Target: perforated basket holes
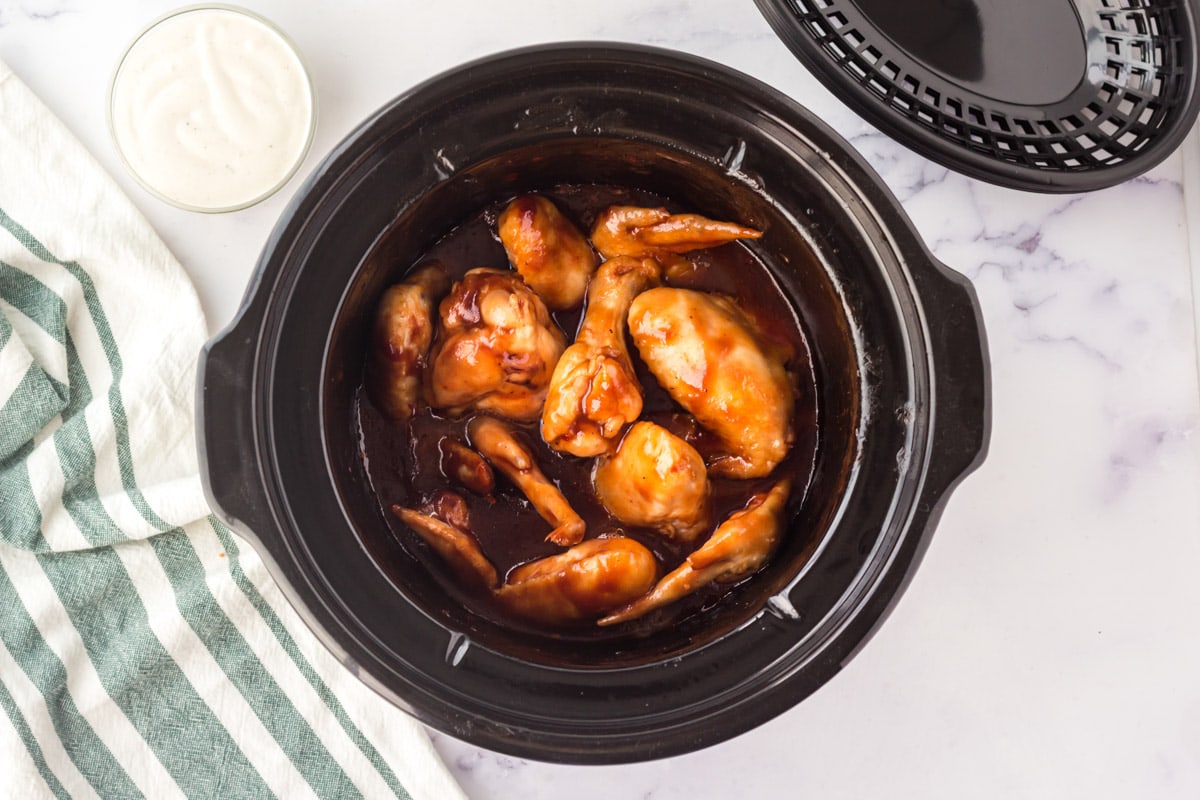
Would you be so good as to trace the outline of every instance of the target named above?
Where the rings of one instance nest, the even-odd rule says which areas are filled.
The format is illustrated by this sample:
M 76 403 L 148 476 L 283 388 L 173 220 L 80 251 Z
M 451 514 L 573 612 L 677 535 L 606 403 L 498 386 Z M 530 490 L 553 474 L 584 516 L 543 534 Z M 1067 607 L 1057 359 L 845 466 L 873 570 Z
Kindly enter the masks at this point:
M 910 60 L 867 22 L 857 8 L 845 0 L 788 0 L 799 24 L 849 76 L 885 101 L 890 108 L 947 140 L 998 159 L 1040 170 L 1078 171 L 1119 164 L 1134 157 L 1170 126 L 1174 110 L 1186 101 L 1188 73 L 1184 62 L 1186 21 L 1177 3 L 1152 0 L 1090 0 L 1094 10 L 1079 9 L 1084 26 L 1100 29 L 1108 52 L 1101 77 L 1090 71 L 1087 82 L 1100 84 L 1083 98 L 1083 104 L 1062 116 L 1031 119 L 970 99 L 953 84 L 930 78 L 929 70 Z

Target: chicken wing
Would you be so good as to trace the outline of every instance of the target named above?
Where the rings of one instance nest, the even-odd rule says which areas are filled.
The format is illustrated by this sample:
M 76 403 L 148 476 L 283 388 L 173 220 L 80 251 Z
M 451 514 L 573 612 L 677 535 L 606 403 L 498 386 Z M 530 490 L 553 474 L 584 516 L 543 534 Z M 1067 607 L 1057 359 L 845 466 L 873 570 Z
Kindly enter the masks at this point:
M 525 281 L 551 309 L 562 310 L 576 307 L 583 301 L 589 279 L 597 266 L 597 258 L 585 237 L 558 209 L 550 200 L 538 195 L 528 194 L 514 199 L 501 214 L 498 220 L 498 234 L 512 265 Z
M 515 272 L 481 268 L 468 271 L 440 304 L 441 327 L 432 349 L 426 387 L 429 404 L 455 415 L 473 409 L 493 412 L 514 420 L 530 421 L 538 418 L 548 389 L 550 377 L 566 343 L 563 335 L 550 318 L 546 306 Z
M 464 526 L 452 524 L 432 514 L 427 514 L 398 505 L 392 505 L 393 513 L 445 560 L 463 580 L 493 590 L 499 585 L 499 578 L 493 565 L 486 559 L 473 535 Z
M 450 281 L 440 264 L 432 263 L 418 270 L 402 282 L 387 288 L 378 305 L 373 326 L 373 345 L 368 364 L 368 382 L 372 397 L 383 412 L 392 419 L 405 420 L 411 417 L 419 404 L 423 371 L 434 333 L 433 316 L 434 305 L 449 289 Z
M 660 269 L 654 260 L 619 257 L 605 262 L 597 271 L 588 288 L 586 312 L 574 343 L 566 349 L 555 368 L 542 412 L 541 429 L 543 438 L 554 449 L 582 457 L 604 454 L 613 451 L 616 438 L 627 425 L 637 419 L 643 409 L 642 389 L 636 377 L 625 342 L 627 313 L 633 300 L 639 293 L 659 282 Z
M 790 489 L 790 481 L 786 479 L 775 484 L 770 490 L 752 495 L 745 508 L 734 513 L 716 529 L 706 543 L 696 550 L 677 568 L 661 579 L 651 591 L 599 620 L 599 625 L 610 625 L 631 620 L 676 601 L 714 581 L 725 583 L 736 581 L 748 576 L 760 568 L 775 550 L 780 540 L 783 528 L 783 514 Z
M 581 542 L 587 525 L 554 484 L 542 473 L 533 456 L 519 440 L 507 424 L 493 417 L 480 416 L 471 420 L 467 428 L 472 442 L 479 452 L 522 491 L 540 515 L 555 528 L 545 538 L 559 545 L 568 546 Z
M 629 328 L 641 358 L 667 393 L 720 440 L 723 451 L 710 460 L 709 473 L 717 477 L 749 478 L 766 476 L 785 456 L 793 440 L 792 421 L 794 409 L 794 391 L 783 364 L 763 346 L 745 315 L 727 299 L 688 289 L 661 287 L 642 292 L 631 305 Z
M 617 256 L 654 257 L 667 253 L 677 254 L 720 245 L 739 239 L 756 239 L 761 237 L 761 231 L 732 223 L 717 221 L 695 214 L 672 214 L 664 208 L 650 208 L 631 206 L 612 206 L 601 213 L 593 227 L 590 236 L 593 245 L 606 259 Z
M 495 594 L 496 598 L 514 613 L 527 618 L 550 623 L 561 623 L 596 617 L 645 594 L 654 584 L 659 569 L 653 554 L 643 545 L 624 536 L 586 540 L 564 552 L 523 565 L 511 572 L 506 583 Z
M 630 602 L 649 591 L 657 578 L 658 566 L 653 554 L 643 545 L 632 539 L 621 537 L 594 539 L 577 544 L 566 551 L 525 564 L 513 570 L 501 586 L 495 568 L 485 556 L 471 533 L 436 516 L 394 505 L 392 511 L 438 553 L 464 581 L 484 588 L 513 613 L 540 622 L 562 624 L 598 616 Z
M 599 460 L 592 476 L 597 496 L 608 511 L 619 520 L 628 524 L 653 528 L 672 538 L 691 542 L 708 527 L 710 487 L 703 459 L 690 444 L 655 423 L 642 421 L 634 424 L 623 437 L 615 455 Z

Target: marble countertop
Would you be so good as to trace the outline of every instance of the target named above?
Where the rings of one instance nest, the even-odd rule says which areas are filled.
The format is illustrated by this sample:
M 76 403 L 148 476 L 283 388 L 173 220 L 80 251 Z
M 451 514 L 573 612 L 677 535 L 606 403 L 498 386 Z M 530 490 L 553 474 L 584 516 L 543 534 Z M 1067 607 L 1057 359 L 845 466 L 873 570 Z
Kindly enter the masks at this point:
M 1189 249 L 1200 255 L 1200 144 L 1194 135 L 1183 150 L 1140 179 L 1086 196 L 1036 196 L 998 188 L 948 172 L 875 132 L 823 89 L 777 40 L 750 0 L 615 0 L 591 5 L 538 0 L 514 3 L 245 3 L 289 32 L 307 58 L 320 97 L 320 121 L 311 155 L 284 191 L 254 209 L 212 217 L 173 209 L 143 192 L 120 166 L 104 123 L 106 84 L 122 49 L 142 26 L 174 4 L 160 0 L 0 0 L 0 57 L 57 113 L 128 192 L 195 280 L 213 332 L 231 321 L 266 235 L 301 180 L 358 121 L 405 88 L 463 60 L 520 45 L 579 39 L 642 42 L 704 55 L 756 76 L 809 106 L 854 144 L 891 187 L 938 258 L 972 280 L 982 303 L 992 356 L 994 423 L 989 459 L 953 495 L 917 576 L 885 625 L 840 675 L 806 701 L 757 729 L 699 753 L 630 766 L 589 768 L 541 764 L 488 752 L 434 733 L 435 743 L 471 798 L 559 798 L 568 785 L 572 799 L 749 797 L 1092 798 L 1200 797 L 1200 454 L 1195 319 Z

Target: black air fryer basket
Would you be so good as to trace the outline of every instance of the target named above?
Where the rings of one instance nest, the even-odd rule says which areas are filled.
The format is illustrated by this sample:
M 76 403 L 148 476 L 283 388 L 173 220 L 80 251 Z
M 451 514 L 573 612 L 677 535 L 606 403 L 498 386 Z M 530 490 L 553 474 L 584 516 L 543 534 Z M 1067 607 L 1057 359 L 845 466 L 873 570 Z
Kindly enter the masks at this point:
M 1083 192 L 1112 186 L 1145 172 L 1171 154 L 1187 135 L 1200 109 L 1196 67 L 1200 22 L 1197 0 L 1007 0 L 985 4 L 975 0 L 755 0 L 766 18 L 796 56 L 832 91 L 873 125 L 925 156 L 961 173 L 1007 187 L 1042 192 Z

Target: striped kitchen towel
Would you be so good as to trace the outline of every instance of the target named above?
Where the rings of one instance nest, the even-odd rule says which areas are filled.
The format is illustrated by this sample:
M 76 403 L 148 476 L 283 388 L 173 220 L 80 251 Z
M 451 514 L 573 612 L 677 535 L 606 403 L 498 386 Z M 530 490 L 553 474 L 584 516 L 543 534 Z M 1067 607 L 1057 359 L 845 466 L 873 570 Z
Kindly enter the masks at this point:
M 284 601 L 255 554 L 208 513 L 199 483 L 193 413 L 195 364 L 207 332 L 195 294 L 185 274 L 113 181 L 14 75 L 0 66 L 0 797 L 210 798 L 463 798 L 420 725 L 370 692 L 322 648 Z

